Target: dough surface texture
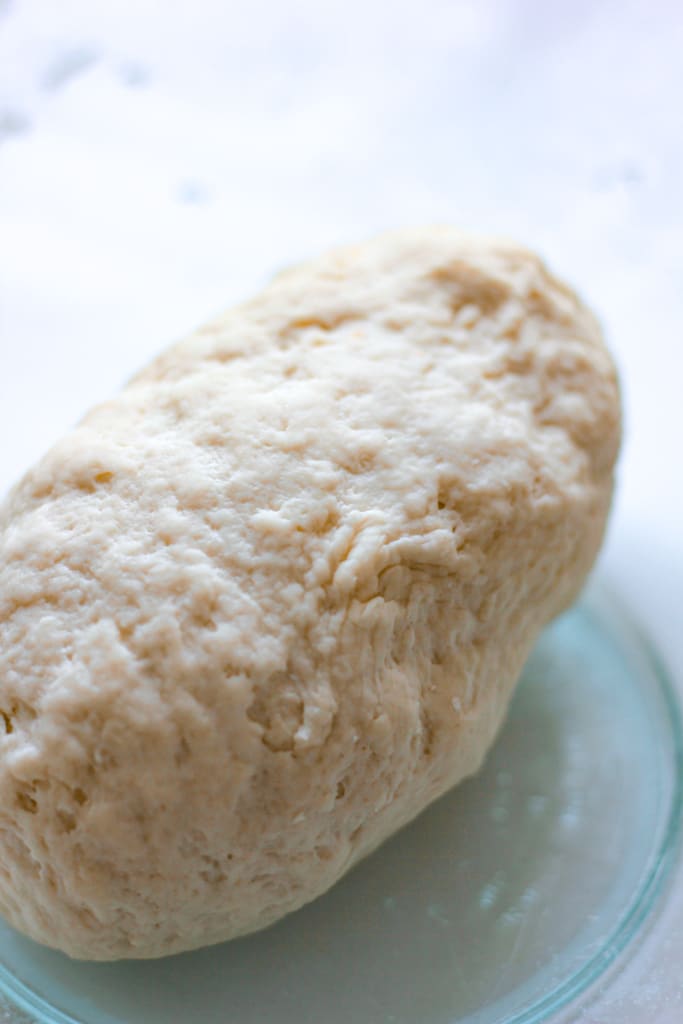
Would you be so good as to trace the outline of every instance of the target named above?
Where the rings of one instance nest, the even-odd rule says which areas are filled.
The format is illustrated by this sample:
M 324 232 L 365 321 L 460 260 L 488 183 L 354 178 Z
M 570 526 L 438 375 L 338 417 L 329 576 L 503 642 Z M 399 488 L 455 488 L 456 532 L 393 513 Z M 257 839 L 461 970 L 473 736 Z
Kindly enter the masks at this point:
M 264 927 L 325 891 L 355 863 L 459 780 L 477 770 L 504 717 L 511 692 L 540 629 L 574 599 L 599 549 L 610 503 L 620 430 L 617 378 L 594 317 L 532 254 L 514 245 L 435 228 L 389 234 L 282 273 L 258 296 L 166 351 L 113 400 L 95 408 L 21 480 L 0 510 L 0 912 L 23 933 L 78 958 L 154 957 L 214 943 Z

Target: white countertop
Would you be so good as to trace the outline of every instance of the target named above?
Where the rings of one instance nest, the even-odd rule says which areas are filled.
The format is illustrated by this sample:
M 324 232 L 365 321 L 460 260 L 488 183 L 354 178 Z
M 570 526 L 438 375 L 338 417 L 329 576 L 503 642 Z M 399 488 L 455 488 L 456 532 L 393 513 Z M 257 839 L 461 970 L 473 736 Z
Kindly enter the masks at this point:
M 262 283 L 273 270 L 340 240 L 359 238 L 385 226 L 440 221 L 516 237 L 541 250 L 555 269 L 574 283 L 601 315 L 623 376 L 627 428 L 617 502 L 601 566 L 647 626 L 683 693 L 683 375 L 681 249 L 683 238 L 683 8 L 667 0 L 554 4 L 533 0 L 378 2 L 366 0 L 163 3 L 159 0 L 0 1 L 0 492 L 94 401 L 108 396 L 159 348 Z M 678 1024 L 683 1018 L 683 866 L 664 908 L 624 968 L 582 1018 L 592 1024 Z

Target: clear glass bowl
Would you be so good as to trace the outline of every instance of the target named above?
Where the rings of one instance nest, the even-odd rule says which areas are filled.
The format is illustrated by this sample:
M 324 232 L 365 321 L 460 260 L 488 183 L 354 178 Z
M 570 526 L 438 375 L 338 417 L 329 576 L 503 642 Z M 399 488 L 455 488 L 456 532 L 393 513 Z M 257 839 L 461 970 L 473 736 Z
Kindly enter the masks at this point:
M 0 1020 L 98 1024 L 349 1024 L 527 1024 L 561 1019 L 563 1008 L 589 998 L 591 985 L 612 964 L 642 927 L 674 859 L 679 835 L 683 757 L 678 709 L 670 685 L 648 643 L 602 591 L 591 589 L 579 604 L 545 632 L 525 671 L 502 734 L 481 773 L 443 798 L 323 897 L 264 933 L 229 944 L 160 961 L 89 964 L 72 962 L 0 926 Z

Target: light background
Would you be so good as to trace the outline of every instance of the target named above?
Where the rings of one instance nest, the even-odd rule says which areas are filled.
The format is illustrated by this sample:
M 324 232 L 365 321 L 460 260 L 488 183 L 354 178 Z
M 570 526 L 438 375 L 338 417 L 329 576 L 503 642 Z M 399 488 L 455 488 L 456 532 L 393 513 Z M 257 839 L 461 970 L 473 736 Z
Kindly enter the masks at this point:
M 541 250 L 556 271 L 568 277 L 600 314 L 622 371 L 627 429 L 617 502 L 601 567 L 649 627 L 683 691 L 683 260 L 683 7 L 675 2 L 485 0 L 481 2 L 356 0 L 230 3 L 225 0 L 108 0 L 0 0 L 0 493 L 95 401 L 106 397 L 162 346 L 262 283 L 273 270 L 332 244 L 400 224 L 447 221 L 472 229 L 512 235 Z M 584 1019 L 601 1024 L 679 1024 L 683 1017 L 683 869 L 674 892 L 636 956 Z

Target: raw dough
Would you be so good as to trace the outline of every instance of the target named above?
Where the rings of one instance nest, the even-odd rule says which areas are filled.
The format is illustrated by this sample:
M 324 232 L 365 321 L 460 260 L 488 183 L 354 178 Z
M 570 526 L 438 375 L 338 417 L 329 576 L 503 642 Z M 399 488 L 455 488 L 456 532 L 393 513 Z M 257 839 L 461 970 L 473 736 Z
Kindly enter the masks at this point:
M 264 927 L 328 889 L 349 868 L 461 778 L 477 770 L 501 723 L 514 684 L 541 627 L 574 599 L 599 548 L 610 501 L 619 436 L 619 404 L 615 372 L 592 314 L 531 254 L 509 243 L 469 238 L 447 228 L 394 233 L 281 274 L 258 298 L 226 314 L 161 356 L 115 400 L 96 408 L 19 483 L 0 512 L 0 911 L 29 936 L 81 958 L 153 957 L 213 943 Z

